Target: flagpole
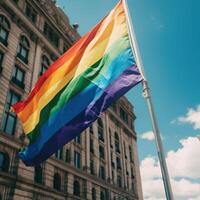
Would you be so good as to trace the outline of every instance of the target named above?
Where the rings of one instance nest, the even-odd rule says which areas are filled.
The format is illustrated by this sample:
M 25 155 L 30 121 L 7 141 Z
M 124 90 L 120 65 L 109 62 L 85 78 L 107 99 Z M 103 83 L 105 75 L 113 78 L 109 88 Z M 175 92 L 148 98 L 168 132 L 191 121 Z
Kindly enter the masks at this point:
M 161 138 L 158 126 L 157 121 L 154 110 L 151 96 L 149 86 L 148 88 L 148 84 L 144 71 L 144 69 L 139 49 L 136 38 L 131 19 L 127 2 L 127 0 L 122 0 L 123 2 L 124 7 L 126 15 L 128 25 L 129 33 L 131 44 L 132 49 L 135 54 L 135 57 L 137 65 L 140 71 L 143 78 L 142 87 L 143 85 L 143 94 L 146 99 L 149 112 L 151 120 L 156 143 L 158 156 L 160 164 L 161 170 L 164 186 L 166 197 L 167 200 L 172 200 L 174 199 L 171 187 L 168 171 L 166 163 L 165 156 L 164 152 Z

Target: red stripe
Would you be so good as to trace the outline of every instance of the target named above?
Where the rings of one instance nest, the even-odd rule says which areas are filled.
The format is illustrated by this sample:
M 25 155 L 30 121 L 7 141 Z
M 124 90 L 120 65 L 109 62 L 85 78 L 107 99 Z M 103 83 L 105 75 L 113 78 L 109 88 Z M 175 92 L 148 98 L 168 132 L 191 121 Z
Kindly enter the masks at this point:
M 39 79 L 36 84 L 34 88 L 31 92 L 26 100 L 22 101 L 17 103 L 12 106 L 16 113 L 18 113 L 22 111 L 24 107 L 28 104 L 39 90 L 42 85 L 48 78 L 51 74 L 52 74 L 61 66 L 66 62 L 66 58 L 67 58 L 72 55 L 75 54 L 81 50 L 83 55 L 85 49 L 91 41 L 95 37 L 97 32 L 99 29 L 105 18 L 103 18 L 92 30 L 85 35 L 76 43 L 66 52 L 57 60 L 51 65 L 48 69 Z

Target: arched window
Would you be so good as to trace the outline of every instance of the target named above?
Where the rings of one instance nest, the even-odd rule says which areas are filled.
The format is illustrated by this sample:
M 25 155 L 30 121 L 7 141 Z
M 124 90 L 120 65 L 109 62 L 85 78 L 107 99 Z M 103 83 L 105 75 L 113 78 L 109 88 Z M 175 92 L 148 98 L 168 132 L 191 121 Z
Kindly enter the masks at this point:
M 7 42 L 10 29 L 10 25 L 8 20 L 7 19 L 7 18 L 2 15 L 0 15 L 0 42 L 7 46 Z
M 76 180 L 75 179 L 73 186 L 73 193 L 75 196 L 79 196 L 80 198 L 80 183 Z
M 57 173 L 55 173 L 54 176 L 54 180 L 53 185 L 54 189 L 59 190 L 61 190 L 61 176 Z
M 9 157 L 6 153 L 0 152 L 0 171 L 7 172 L 8 172 L 10 159 L 9 158 Z
M 92 188 L 92 200 L 96 200 L 96 189 L 94 188 Z
M 98 136 L 99 140 L 100 140 L 104 142 L 104 138 L 103 129 L 103 124 L 101 119 L 100 118 L 97 120 L 98 126 Z
M 100 194 L 100 200 L 105 200 L 105 195 L 103 191 L 101 191 Z
M 41 166 L 36 166 L 35 169 L 34 180 L 37 184 L 38 183 L 42 184 L 43 175 L 43 171 Z
M 115 132 L 115 151 L 119 153 L 120 153 L 120 149 L 119 138 L 118 134 Z
M 28 57 L 29 53 L 30 45 L 27 38 L 25 36 L 21 36 L 20 39 L 18 50 L 18 52 L 17 57 L 21 59 L 21 60 L 27 64 L 28 62 Z
M 41 68 L 39 73 L 39 77 L 40 76 L 47 70 L 50 65 L 50 62 L 47 56 L 43 55 L 42 58 L 41 64 Z

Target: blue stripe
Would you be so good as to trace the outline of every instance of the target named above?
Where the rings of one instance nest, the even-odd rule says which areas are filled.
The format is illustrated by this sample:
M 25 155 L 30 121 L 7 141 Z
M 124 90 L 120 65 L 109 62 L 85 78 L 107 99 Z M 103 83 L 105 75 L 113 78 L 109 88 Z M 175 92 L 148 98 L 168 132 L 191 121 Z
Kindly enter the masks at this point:
M 143 78 L 137 73 L 137 67 L 135 66 L 127 69 L 115 80 L 103 91 L 97 101 L 91 103 L 81 112 L 73 119 L 70 121 L 53 135 L 54 136 L 43 145 L 41 150 L 37 149 L 38 150 L 34 158 L 29 149 L 19 153 L 19 157 L 23 160 L 26 165 L 31 166 L 39 164 L 45 160 L 59 149 L 65 144 L 74 138 L 82 132 L 85 129 L 90 126 L 90 124 L 96 120 L 102 112 L 106 110 L 110 105 L 134 86 L 141 82 Z M 137 75 L 133 75 L 136 73 Z
M 40 135 L 33 144 L 29 145 L 27 148 L 26 154 L 31 158 L 35 157 L 42 148 L 45 143 L 61 128 L 67 123 L 75 117 L 87 107 L 92 101 L 96 101 L 101 95 L 106 87 L 110 84 L 126 69 L 130 66 L 136 65 L 135 64 L 131 48 L 128 48 L 118 55 L 118 57 L 111 62 L 106 73 L 106 77 L 101 73 L 100 77 L 94 82 L 93 82 L 76 96 L 71 99 L 66 105 L 64 105 L 62 109 L 49 118 L 49 120 L 42 126 Z

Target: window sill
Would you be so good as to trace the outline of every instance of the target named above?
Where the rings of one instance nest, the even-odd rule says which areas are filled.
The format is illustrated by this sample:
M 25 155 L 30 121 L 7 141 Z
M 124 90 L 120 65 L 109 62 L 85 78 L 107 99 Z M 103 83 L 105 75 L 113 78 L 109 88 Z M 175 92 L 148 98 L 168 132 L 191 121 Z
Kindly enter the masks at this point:
M 22 69 L 29 70 L 29 68 L 28 64 L 27 64 L 22 60 L 18 57 L 16 55 L 16 64 L 20 65 L 21 67 L 22 65 Z
M 23 90 L 24 90 L 25 86 L 25 84 L 20 82 L 16 79 L 13 77 L 12 76 L 11 82 L 15 84 L 15 85 L 19 87 Z
M 0 42 L 0 50 L 4 53 L 6 53 L 8 51 L 8 47 L 4 45 L 4 44 Z
M 20 56 L 22 55 L 17 53 L 16 57 L 25 64 L 28 65 L 28 59 L 27 61 L 24 57 Z

